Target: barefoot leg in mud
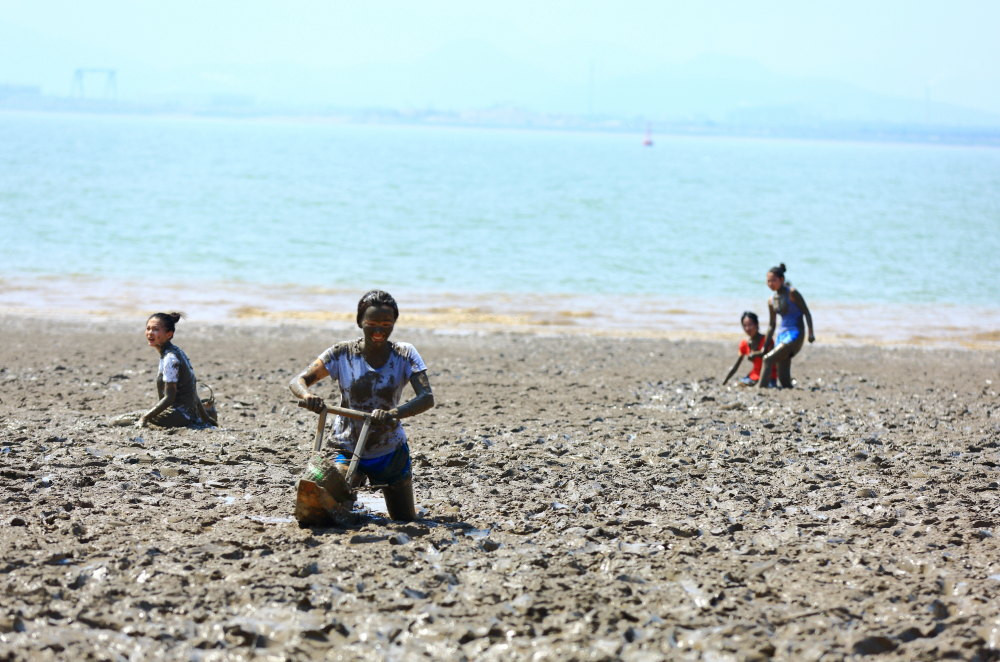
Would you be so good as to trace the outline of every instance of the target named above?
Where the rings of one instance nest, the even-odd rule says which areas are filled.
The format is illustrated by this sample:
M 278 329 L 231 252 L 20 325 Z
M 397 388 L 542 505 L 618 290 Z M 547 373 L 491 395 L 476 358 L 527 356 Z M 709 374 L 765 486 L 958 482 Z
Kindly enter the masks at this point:
M 784 388 L 791 388 L 792 384 L 791 371 L 790 373 L 791 360 L 791 356 L 787 356 L 783 360 L 779 360 L 777 365 L 778 383 Z
M 391 519 L 401 521 L 412 521 L 416 519 L 412 479 L 411 475 L 386 487 L 382 490 L 388 513 Z
M 792 382 L 790 370 L 791 360 L 803 346 L 805 336 L 801 336 L 793 342 L 786 344 L 779 344 L 764 357 L 761 375 L 769 375 L 773 365 L 777 364 L 778 374 L 778 381 L 783 388 L 792 388 Z M 764 388 L 767 380 L 761 379 L 758 384 L 758 388 Z
M 781 371 L 783 367 L 788 377 L 788 385 L 790 385 L 790 363 L 792 346 L 788 344 L 780 344 L 764 356 L 764 360 L 762 366 L 761 375 L 770 375 L 773 365 L 778 364 L 778 378 L 780 383 L 785 386 L 784 376 Z M 765 379 L 759 379 L 757 386 L 759 388 L 766 388 L 769 380 Z

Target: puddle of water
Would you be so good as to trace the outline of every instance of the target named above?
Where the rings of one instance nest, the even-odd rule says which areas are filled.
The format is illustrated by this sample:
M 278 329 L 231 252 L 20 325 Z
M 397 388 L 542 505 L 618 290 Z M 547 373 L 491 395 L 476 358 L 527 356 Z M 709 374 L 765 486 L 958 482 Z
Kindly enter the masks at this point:
M 480 529 L 470 528 L 463 531 L 465 535 L 475 539 L 483 539 L 488 537 L 491 532 L 491 529 Z
M 380 515 L 389 515 L 384 500 L 380 492 L 371 493 L 359 493 L 354 507 L 354 511 L 365 512 Z M 271 524 L 290 523 L 296 520 L 291 516 L 280 517 L 257 515 L 247 515 L 246 517 L 251 520 L 267 524 Z M 232 505 L 236 497 L 228 496 L 226 497 L 217 497 L 226 505 Z M 486 534 L 480 534 L 476 537 L 484 537 L 490 530 L 484 530 Z M 421 508 L 419 512 L 423 512 Z
M 384 514 L 388 514 L 384 499 L 380 493 L 359 493 L 354 506 L 355 510 L 366 510 L 372 513 Z
M 294 521 L 293 516 L 280 517 L 253 515 L 247 515 L 248 519 L 259 522 L 268 524 L 289 523 Z

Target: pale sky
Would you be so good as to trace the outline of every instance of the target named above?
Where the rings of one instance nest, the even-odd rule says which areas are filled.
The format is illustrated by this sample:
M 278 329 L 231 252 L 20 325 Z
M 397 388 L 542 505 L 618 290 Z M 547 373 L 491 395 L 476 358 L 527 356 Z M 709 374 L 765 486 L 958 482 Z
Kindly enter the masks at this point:
M 164 3 L 145 0 L 0 0 L 0 84 L 40 85 L 48 94 L 69 95 L 75 67 L 115 67 L 121 98 L 211 90 L 266 99 L 276 95 L 292 101 L 330 101 L 346 105 L 469 105 L 510 103 L 538 110 L 564 110 L 557 95 L 545 94 L 555 85 L 576 86 L 563 105 L 580 107 L 580 90 L 611 79 L 636 79 L 707 56 L 739 58 L 781 76 L 831 79 L 883 94 L 943 102 L 1000 115 L 1000 2 L 993 0 L 903 0 L 815 2 L 796 0 L 669 2 L 665 0 L 561 1 L 377 0 L 373 2 L 340 2 L 333 0 L 173 0 Z

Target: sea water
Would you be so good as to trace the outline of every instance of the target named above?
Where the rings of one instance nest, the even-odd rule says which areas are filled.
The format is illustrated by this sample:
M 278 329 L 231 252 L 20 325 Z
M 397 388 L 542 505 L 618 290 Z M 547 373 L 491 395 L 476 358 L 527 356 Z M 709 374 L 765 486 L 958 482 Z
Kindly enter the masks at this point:
M 1000 149 L 935 145 L 658 136 L 654 147 L 643 147 L 640 135 L 345 124 L 326 121 L 0 113 L 0 277 L 6 285 L 0 306 L 58 305 L 60 294 L 99 307 L 130 291 L 137 308 L 154 293 L 172 289 L 180 299 L 191 296 L 226 311 L 324 308 L 324 293 L 342 293 L 346 301 L 375 286 L 439 307 L 460 300 L 482 310 L 484 303 L 506 302 L 505 315 L 543 307 L 553 300 L 584 323 L 595 308 L 621 308 L 617 323 L 628 326 L 628 316 L 656 308 L 665 320 L 672 312 L 725 311 L 734 330 L 743 307 L 766 313 L 765 272 L 781 261 L 812 307 L 832 306 L 849 320 L 890 306 L 925 313 L 1000 309 L 1000 282 L 995 273 L 1000 253 Z

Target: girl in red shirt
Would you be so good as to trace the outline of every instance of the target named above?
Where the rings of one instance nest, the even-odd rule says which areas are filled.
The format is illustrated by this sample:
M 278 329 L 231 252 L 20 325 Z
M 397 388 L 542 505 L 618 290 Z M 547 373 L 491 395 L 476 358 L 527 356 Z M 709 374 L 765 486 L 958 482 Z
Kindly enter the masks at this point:
M 738 383 L 747 386 L 753 386 L 757 384 L 762 369 L 763 355 L 773 347 L 773 340 L 765 344 L 766 337 L 759 330 L 759 318 L 754 312 L 746 311 L 741 315 L 741 325 L 748 338 L 741 341 L 739 348 L 739 356 L 721 384 L 725 385 L 736 372 L 744 357 L 752 357 L 752 368 L 749 374 L 739 379 Z M 777 378 L 777 367 L 773 366 L 771 372 L 770 378 L 765 386 L 771 386 Z

